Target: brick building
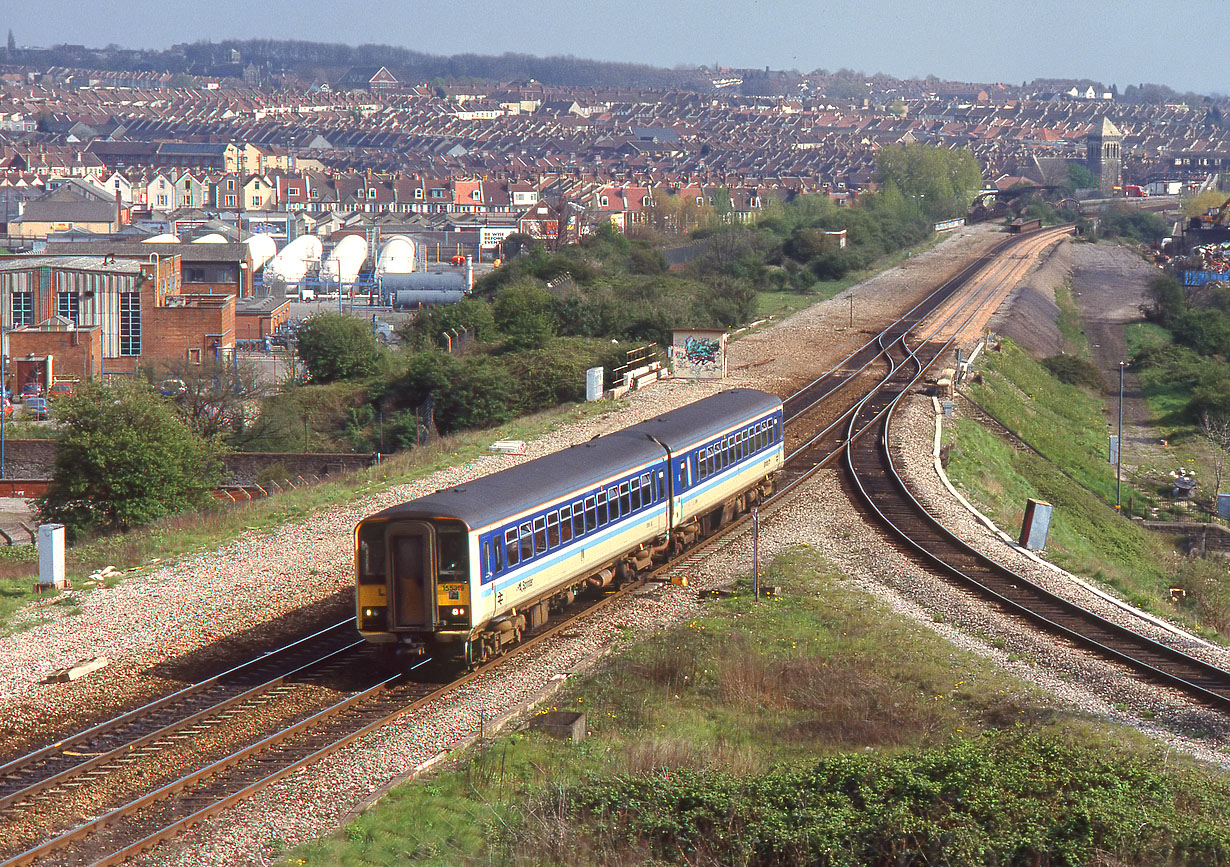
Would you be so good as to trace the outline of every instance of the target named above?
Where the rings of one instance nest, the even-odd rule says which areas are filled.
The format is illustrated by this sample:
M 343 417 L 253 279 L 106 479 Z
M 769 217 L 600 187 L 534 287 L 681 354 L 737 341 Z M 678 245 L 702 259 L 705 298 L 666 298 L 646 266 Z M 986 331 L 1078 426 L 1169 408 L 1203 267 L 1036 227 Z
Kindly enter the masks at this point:
M 17 376 L 28 376 L 46 385 L 59 376 L 93 380 L 111 374 L 132 374 L 139 365 L 187 359 L 194 362 L 233 351 L 236 327 L 236 297 L 230 292 L 192 292 L 182 282 L 179 255 L 149 256 L 145 259 L 85 255 L 0 257 L 0 325 L 4 349 L 13 362 Z M 18 388 L 28 380 L 18 379 Z

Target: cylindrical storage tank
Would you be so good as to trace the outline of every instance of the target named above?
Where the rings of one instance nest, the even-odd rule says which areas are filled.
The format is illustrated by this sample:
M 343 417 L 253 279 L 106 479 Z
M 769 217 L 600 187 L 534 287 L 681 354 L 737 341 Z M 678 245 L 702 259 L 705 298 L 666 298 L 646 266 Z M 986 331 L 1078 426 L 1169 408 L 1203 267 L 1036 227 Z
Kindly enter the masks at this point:
M 336 246 L 324 263 L 320 271 L 320 281 L 327 283 L 340 283 L 345 286 L 353 285 L 357 281 L 359 272 L 367 258 L 368 246 L 367 241 L 360 235 L 346 235 Z
M 466 288 L 463 275 L 453 272 L 414 272 L 386 274 L 382 279 L 382 288 L 391 298 L 394 307 L 414 307 L 426 305 L 447 304 L 457 303 L 466 296 Z
M 287 283 L 297 283 L 303 280 L 309 269 L 319 265 L 322 252 L 322 244 L 315 235 L 304 235 L 294 240 L 274 256 L 265 267 L 265 276 L 267 280 L 280 278 Z
M 255 234 L 245 240 L 252 260 L 252 267 L 254 272 L 259 270 L 276 255 L 276 244 L 270 236 L 262 234 Z
M 228 239 L 223 235 L 219 233 L 210 233 L 193 240 L 193 243 L 202 244 L 213 244 L 228 243 Z
M 178 236 L 172 233 L 163 233 L 143 240 L 143 243 L 179 243 L 180 239 Z
M 406 235 L 392 235 L 381 247 L 376 268 L 376 277 L 382 277 L 387 274 L 406 274 L 414 271 L 416 262 L 415 242 Z

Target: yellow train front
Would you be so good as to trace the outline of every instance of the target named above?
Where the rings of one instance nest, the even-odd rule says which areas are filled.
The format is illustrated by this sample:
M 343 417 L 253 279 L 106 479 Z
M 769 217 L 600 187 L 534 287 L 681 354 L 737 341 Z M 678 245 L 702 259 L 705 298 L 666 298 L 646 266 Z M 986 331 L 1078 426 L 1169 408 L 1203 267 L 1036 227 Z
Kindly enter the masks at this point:
M 586 589 L 599 589 L 644 573 L 674 549 L 685 547 L 747 510 L 771 492 L 773 475 L 783 464 L 781 400 L 752 388 L 726 391 L 639 424 L 462 485 L 395 506 L 363 519 L 356 529 L 357 625 L 364 638 L 408 652 L 452 655 L 473 663 L 486 659 L 539 626 Z

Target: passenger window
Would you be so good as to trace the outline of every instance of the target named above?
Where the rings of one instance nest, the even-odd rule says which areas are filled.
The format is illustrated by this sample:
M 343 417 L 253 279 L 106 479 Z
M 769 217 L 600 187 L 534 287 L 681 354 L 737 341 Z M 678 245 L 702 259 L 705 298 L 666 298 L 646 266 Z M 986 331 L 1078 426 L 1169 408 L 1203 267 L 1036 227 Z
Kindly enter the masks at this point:
M 734 437 L 728 437 L 725 446 L 725 466 L 732 466 L 736 461 L 735 441 Z
M 514 566 L 518 564 L 520 559 L 519 553 L 518 533 L 516 527 L 506 531 L 505 538 L 507 553 L 507 558 L 509 566 Z
M 573 519 L 574 537 L 581 537 L 586 531 L 584 502 L 580 500 L 573 503 Z
M 592 531 L 598 526 L 597 519 L 596 499 L 593 495 L 585 499 L 586 521 L 586 531 Z
M 605 491 L 599 491 L 596 496 L 596 501 L 597 527 L 605 526 L 608 520 L 608 516 L 606 499 L 606 495 Z
M 559 513 L 554 511 L 547 515 L 546 523 L 547 525 L 547 544 L 549 548 L 556 548 L 560 543 Z
M 503 546 L 498 536 L 493 538 L 491 542 L 492 566 L 492 571 L 496 573 L 503 571 Z
M 534 539 L 535 553 L 540 554 L 544 553 L 548 550 L 546 525 L 546 521 L 545 517 L 538 517 L 533 521 L 534 531 Z
M 699 474 L 701 478 L 705 478 L 713 472 L 713 450 L 711 446 L 704 449 L 703 457 L 700 463 Z
M 531 524 L 527 522 L 520 525 L 520 542 L 521 558 L 523 561 L 532 558 L 534 555 L 533 538 L 531 528 Z
M 572 513 L 570 507 L 565 506 L 561 508 L 559 515 L 559 523 L 560 541 L 565 544 L 572 539 L 573 535 Z
M 613 522 L 617 520 L 621 517 L 620 506 L 619 491 L 618 486 L 612 486 L 607 491 L 607 505 L 609 512 L 609 520 Z
M 658 501 L 664 500 L 666 497 L 666 485 L 664 476 L 664 472 L 660 470 L 658 473 Z
M 640 478 L 630 481 L 631 503 L 631 509 L 633 512 L 638 511 L 642 508 L 642 492 Z M 648 495 L 648 491 L 645 491 L 646 495 Z
M 626 516 L 631 514 L 632 508 L 631 502 L 630 487 L 628 482 L 624 482 L 620 486 L 621 515 Z

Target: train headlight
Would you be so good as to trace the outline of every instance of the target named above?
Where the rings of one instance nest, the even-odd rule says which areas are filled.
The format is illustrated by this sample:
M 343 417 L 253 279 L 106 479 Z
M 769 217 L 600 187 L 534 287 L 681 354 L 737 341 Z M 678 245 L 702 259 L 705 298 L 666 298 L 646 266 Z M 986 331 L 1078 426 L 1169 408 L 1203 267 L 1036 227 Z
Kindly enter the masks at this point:
M 466 612 L 465 608 L 452 608 L 450 614 L 455 617 L 464 616 Z
M 364 617 L 370 618 L 374 615 L 374 611 L 370 608 L 366 608 L 364 611 Z

